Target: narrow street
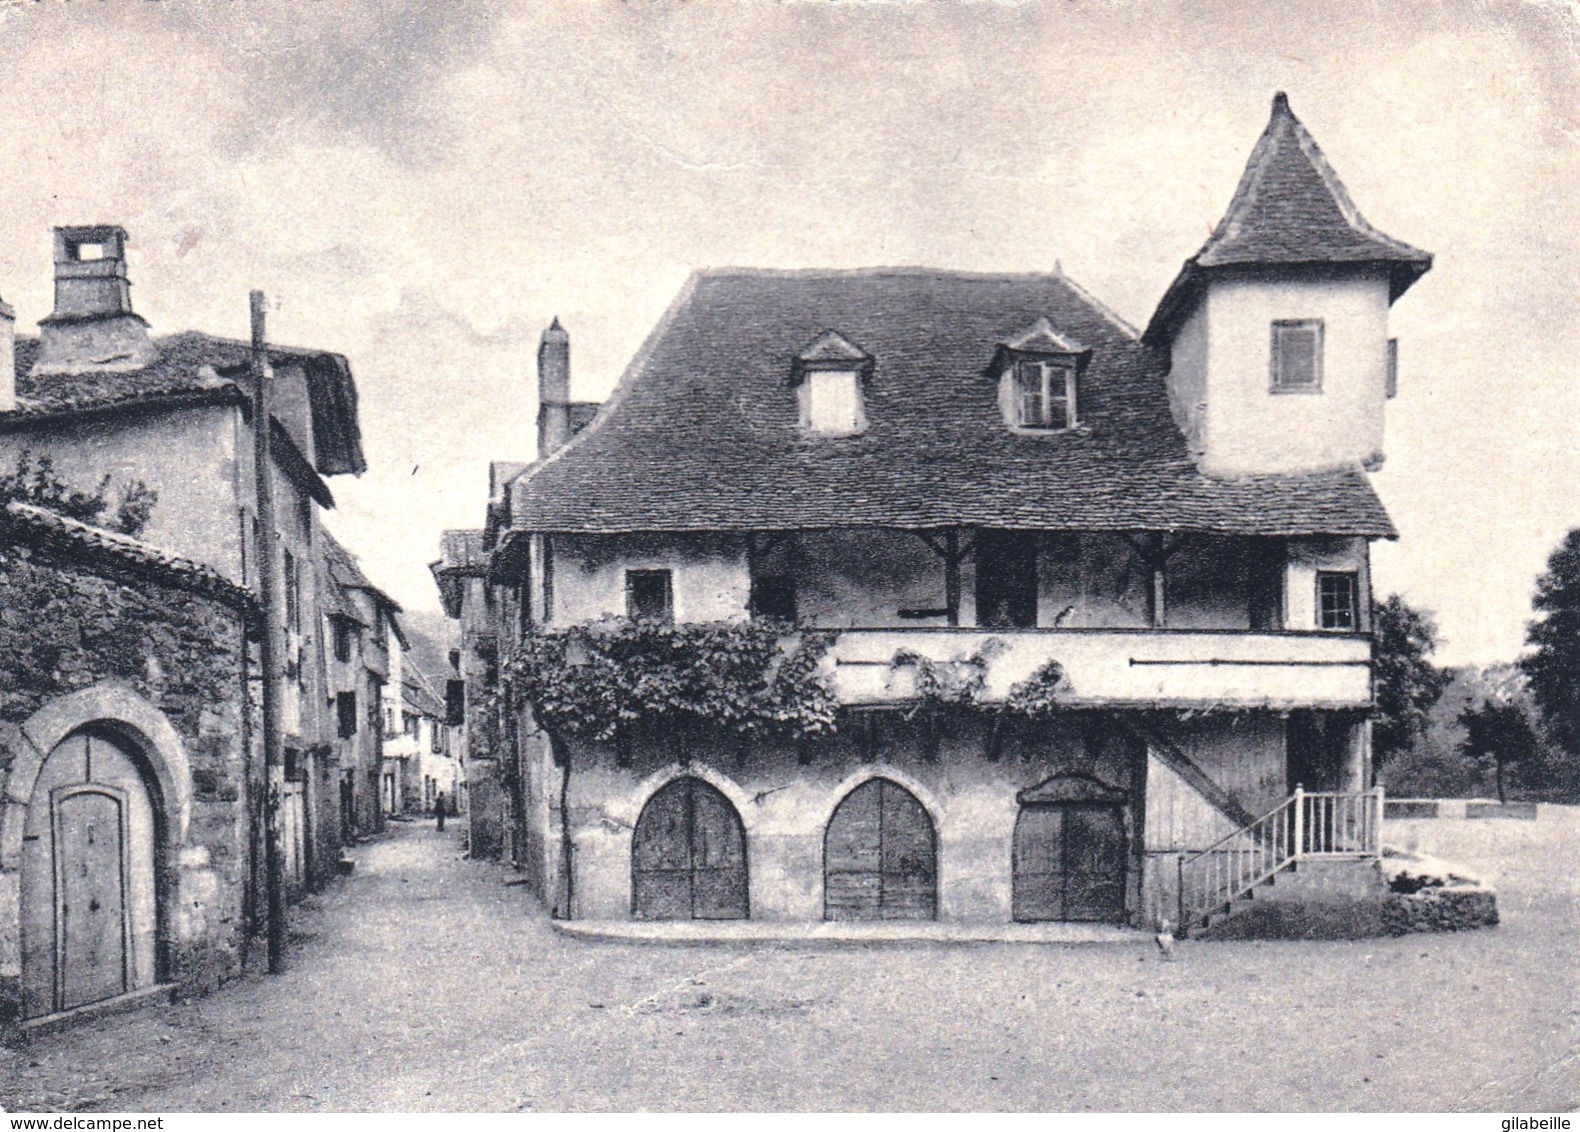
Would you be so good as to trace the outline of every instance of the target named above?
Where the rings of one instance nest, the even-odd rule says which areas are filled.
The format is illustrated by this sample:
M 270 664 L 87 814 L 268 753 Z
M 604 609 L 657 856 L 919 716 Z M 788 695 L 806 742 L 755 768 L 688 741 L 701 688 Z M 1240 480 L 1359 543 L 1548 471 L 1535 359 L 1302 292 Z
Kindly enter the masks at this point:
M 287 975 L 250 976 L 210 997 L 105 1020 L 0 1053 L 0 1103 L 12 1111 L 880 1109 L 1547 1109 L 1576 1103 L 1574 965 L 1555 945 L 1571 935 L 1572 902 L 1563 883 L 1550 890 L 1532 865 L 1501 877 L 1505 926 L 1461 935 L 1343 943 L 1184 944 L 1175 962 L 1163 964 L 1149 946 L 927 946 L 817 950 L 762 946 L 677 948 L 576 942 L 559 936 L 507 869 L 459 858 L 457 833 L 414 822 L 356 850 L 357 871 L 297 912 Z M 1572 831 L 1524 827 L 1516 836 L 1560 839 Z M 1523 862 L 1543 860 L 1535 843 L 1521 846 Z

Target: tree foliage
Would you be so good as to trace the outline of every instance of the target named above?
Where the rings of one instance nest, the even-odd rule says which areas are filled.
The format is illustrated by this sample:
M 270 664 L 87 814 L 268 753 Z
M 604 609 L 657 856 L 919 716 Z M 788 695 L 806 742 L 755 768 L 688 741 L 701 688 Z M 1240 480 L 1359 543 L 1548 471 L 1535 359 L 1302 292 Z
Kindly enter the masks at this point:
M 610 618 L 591 623 L 557 628 L 537 627 L 527 633 L 502 673 L 511 702 L 529 706 L 548 730 L 604 741 L 617 739 L 625 726 L 644 720 L 705 722 L 737 734 L 795 736 L 832 732 L 837 703 L 819 665 L 836 635 L 764 620 L 683 624 Z
M 1571 767 L 1580 765 L 1580 528 L 1569 532 L 1548 560 L 1546 572 L 1539 577 L 1533 602 L 1534 619 L 1527 625 L 1526 642 L 1533 649 L 1518 664 L 1529 680 L 1531 692 L 1548 737 Z
M 1373 751 L 1379 765 L 1408 748 L 1424 732 L 1432 706 L 1437 703 L 1449 681 L 1449 674 L 1435 666 L 1430 658 L 1440 642 L 1431 613 L 1411 607 L 1398 595 L 1393 595 L 1375 608 Z
M 104 514 L 111 509 L 110 494 L 112 475 L 105 475 L 93 492 L 88 492 L 69 486 L 56 474 L 52 458 L 46 454 L 35 457 L 31 451 L 24 450 L 20 455 L 16 472 L 0 473 L 0 506 L 14 500 L 38 506 L 60 515 L 90 524 L 105 526 Z M 140 534 L 151 515 L 159 495 L 142 480 L 123 484 L 110 529 L 134 536 Z
M 1459 717 L 1466 734 L 1461 746 L 1463 753 L 1493 768 L 1497 795 L 1500 802 L 1506 801 L 1510 767 L 1517 765 L 1525 767 L 1539 761 L 1540 746 L 1534 726 L 1520 703 L 1512 698 L 1487 700 L 1479 705 L 1466 708 Z

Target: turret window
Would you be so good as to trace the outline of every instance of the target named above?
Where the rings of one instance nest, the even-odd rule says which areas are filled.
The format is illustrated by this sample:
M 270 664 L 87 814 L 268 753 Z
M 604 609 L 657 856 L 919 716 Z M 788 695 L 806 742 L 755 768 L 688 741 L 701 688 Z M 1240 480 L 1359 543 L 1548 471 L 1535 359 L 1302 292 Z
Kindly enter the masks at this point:
M 1317 604 L 1318 624 L 1321 629 L 1355 631 L 1358 627 L 1358 578 L 1356 572 L 1318 571 L 1317 576 Z
M 1272 323 L 1271 391 L 1275 393 L 1320 393 L 1322 389 L 1323 365 L 1323 321 L 1319 319 L 1279 320 Z
M 1076 367 L 1072 359 L 1052 360 L 1020 360 L 1015 367 L 1017 425 L 1022 428 L 1059 430 L 1073 428 L 1077 424 L 1076 405 Z

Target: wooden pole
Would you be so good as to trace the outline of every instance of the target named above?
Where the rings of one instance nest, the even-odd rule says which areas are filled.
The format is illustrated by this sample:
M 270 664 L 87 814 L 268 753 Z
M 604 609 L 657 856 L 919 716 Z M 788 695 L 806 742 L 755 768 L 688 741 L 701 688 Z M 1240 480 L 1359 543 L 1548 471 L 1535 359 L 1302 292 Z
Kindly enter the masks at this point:
M 283 971 L 285 926 L 280 829 L 280 807 L 283 781 L 281 652 L 276 576 L 277 554 L 272 479 L 271 439 L 264 293 L 255 290 L 250 293 L 251 331 L 250 375 L 252 380 L 253 445 L 257 519 L 256 530 L 257 593 L 262 613 L 260 656 L 262 672 L 262 723 L 265 769 L 265 850 L 268 972 L 275 975 Z

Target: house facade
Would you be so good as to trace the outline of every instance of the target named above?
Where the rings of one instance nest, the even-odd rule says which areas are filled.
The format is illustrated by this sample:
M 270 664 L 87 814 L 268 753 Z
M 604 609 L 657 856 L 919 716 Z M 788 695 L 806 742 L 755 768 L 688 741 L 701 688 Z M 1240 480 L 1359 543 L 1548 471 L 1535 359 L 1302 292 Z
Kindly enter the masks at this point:
M 516 858 L 561 916 L 597 919 L 912 919 L 1199 924 L 1296 860 L 1374 877 L 1382 803 L 1371 787 L 1370 541 L 1396 534 L 1365 473 L 1382 462 L 1384 408 L 1397 380 L 1388 309 L 1430 267 L 1431 257 L 1370 226 L 1281 94 L 1223 219 L 1139 333 L 1063 274 L 978 274 L 914 269 L 700 272 L 689 282 L 590 425 L 571 428 L 567 346 L 556 323 L 540 349 L 540 459 L 497 487 L 484 532 L 467 536 L 468 592 L 447 544 L 456 608 L 491 651 L 493 684 L 527 642 L 576 626 L 777 623 L 794 638 L 825 640 L 814 675 L 836 704 L 832 726 L 797 738 L 631 719 L 606 741 L 497 694 L 487 704 Z
M 325 529 L 323 533 L 322 584 L 327 665 L 327 709 L 333 713 L 335 725 L 334 765 L 337 769 L 342 840 L 369 835 L 384 828 L 384 735 L 383 702 L 397 655 L 403 644 L 398 605 L 366 577 L 355 557 Z
M 24 467 L 73 491 L 92 492 L 102 482 L 126 500 L 132 484 L 147 492 L 137 550 L 213 577 L 236 592 L 255 593 L 260 576 L 248 344 L 190 331 L 157 337 L 132 307 L 124 230 L 114 226 L 62 227 L 54 231 L 54 306 L 34 337 L 16 334 L 12 309 L 0 309 L 0 469 L 10 476 Z M 326 478 L 364 471 L 355 387 L 346 358 L 329 352 L 272 347 L 270 458 L 279 557 L 270 565 L 280 600 L 275 615 L 284 648 L 281 709 L 284 757 L 272 785 L 279 789 L 282 861 L 287 895 L 294 897 L 334 873 L 349 826 L 342 821 L 342 773 L 330 670 L 333 611 L 341 608 L 324 559 L 328 543 L 320 515 L 334 503 Z M 218 792 L 244 822 L 245 843 L 229 847 L 206 902 L 243 913 L 218 912 L 230 933 L 261 926 L 265 921 L 264 800 L 269 787 L 259 732 L 240 700 L 221 711 L 219 704 L 138 733 L 180 736 L 187 758 L 159 761 L 154 747 L 133 735 L 121 749 L 153 799 L 159 870 L 183 869 L 199 858 L 221 860 L 215 843 L 183 848 L 187 816 L 157 807 Z M 140 911 L 138 923 L 155 923 L 155 953 L 172 957 L 191 910 L 184 881 L 155 884 L 153 912 Z M 256 631 L 216 664 L 241 697 L 261 670 Z M 79 720 L 75 730 L 48 739 L 62 750 L 131 730 L 108 718 Z M 241 746 L 221 776 L 194 754 L 220 742 L 215 727 Z M 47 817 L 50 793 L 30 795 L 16 787 L 10 797 Z M 169 662 L 159 647 L 148 646 L 146 683 Z M 38 974 L 23 947 L 20 976 L 23 986 Z M 159 958 L 154 969 L 180 975 L 181 963 Z M 138 691 L 157 713 L 170 714 L 156 695 Z M 23 1013 L 31 1018 L 44 1006 L 26 995 Z M 115 787 L 135 797 L 130 778 Z M 8 604 L 0 614 L 24 617 Z M 36 753 L 54 759 L 48 745 Z

